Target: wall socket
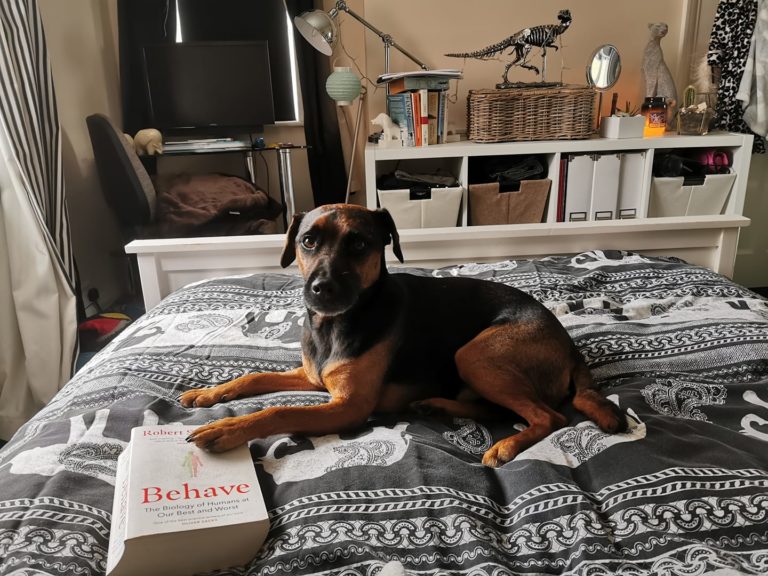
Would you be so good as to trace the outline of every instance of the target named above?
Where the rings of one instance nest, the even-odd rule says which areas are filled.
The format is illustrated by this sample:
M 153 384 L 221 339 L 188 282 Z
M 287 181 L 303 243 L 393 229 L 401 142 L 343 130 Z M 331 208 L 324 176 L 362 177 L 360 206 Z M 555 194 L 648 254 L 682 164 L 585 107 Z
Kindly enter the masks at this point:
M 90 303 L 97 303 L 98 305 L 98 301 L 100 296 L 98 289 L 94 287 L 92 287 L 87 290 L 86 295 L 87 298 Z

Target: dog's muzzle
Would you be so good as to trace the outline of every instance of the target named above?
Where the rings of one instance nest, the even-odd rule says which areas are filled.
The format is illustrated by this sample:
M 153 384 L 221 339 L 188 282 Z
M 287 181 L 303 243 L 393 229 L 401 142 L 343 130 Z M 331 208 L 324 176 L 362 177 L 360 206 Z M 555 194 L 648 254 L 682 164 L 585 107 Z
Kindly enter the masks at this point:
M 356 275 L 351 273 L 342 273 L 332 274 L 322 270 L 317 270 L 309 276 L 304 288 L 304 297 L 306 305 L 313 311 L 326 315 L 336 315 L 345 312 L 356 303 L 359 292 L 359 282 Z

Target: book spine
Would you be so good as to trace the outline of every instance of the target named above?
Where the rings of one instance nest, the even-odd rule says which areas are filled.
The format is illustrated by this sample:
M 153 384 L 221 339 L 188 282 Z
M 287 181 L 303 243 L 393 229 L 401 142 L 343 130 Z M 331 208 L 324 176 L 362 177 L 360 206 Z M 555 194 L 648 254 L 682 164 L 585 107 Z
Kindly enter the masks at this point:
M 413 103 L 410 94 L 403 94 L 403 100 L 405 109 L 406 121 L 406 128 L 408 136 L 407 143 L 408 146 L 412 147 L 416 146 L 415 133 L 415 116 L 413 110 Z
M 438 133 L 439 101 L 439 91 L 428 91 L 428 128 L 429 136 L 428 141 L 430 145 L 438 144 Z
M 404 141 L 404 146 L 414 146 L 413 139 L 414 136 L 412 107 L 409 94 L 387 95 L 387 106 L 388 114 L 393 121 L 400 127 L 405 136 Z
M 447 96 L 445 91 L 439 91 L 438 112 L 438 143 L 446 143 L 446 108 Z
M 128 505 L 130 482 L 130 473 L 131 443 L 129 443 L 123 452 L 118 458 L 115 483 L 115 495 L 113 499 L 113 505 L 111 527 L 108 549 L 106 573 L 110 575 L 117 566 L 125 551 L 125 542 L 128 536 Z
M 410 95 L 412 104 L 414 131 L 414 146 L 422 146 L 421 116 L 420 96 L 420 92 L 411 92 Z
M 557 222 L 565 222 L 565 211 L 566 189 L 568 162 L 569 155 L 563 154 L 560 161 L 560 167 L 558 187 L 557 212 Z
M 394 94 L 412 90 L 419 90 L 423 89 L 432 90 L 445 90 L 449 89 L 449 81 L 446 79 L 424 78 L 416 78 L 411 77 L 396 80 L 389 83 L 390 94 Z
M 427 146 L 429 143 L 429 117 L 428 110 L 429 106 L 428 95 L 428 90 L 423 89 L 419 90 L 420 104 L 420 120 L 421 132 L 422 146 Z

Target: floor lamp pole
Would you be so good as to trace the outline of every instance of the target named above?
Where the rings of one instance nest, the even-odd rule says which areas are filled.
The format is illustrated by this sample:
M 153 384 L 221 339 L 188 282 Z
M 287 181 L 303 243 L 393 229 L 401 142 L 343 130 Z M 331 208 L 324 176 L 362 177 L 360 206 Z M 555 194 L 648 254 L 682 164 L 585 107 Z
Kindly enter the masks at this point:
M 351 184 L 353 176 L 353 172 L 355 161 L 358 136 L 366 91 L 363 90 L 359 98 L 358 109 L 355 124 L 350 161 L 345 198 L 345 204 L 350 202 Z

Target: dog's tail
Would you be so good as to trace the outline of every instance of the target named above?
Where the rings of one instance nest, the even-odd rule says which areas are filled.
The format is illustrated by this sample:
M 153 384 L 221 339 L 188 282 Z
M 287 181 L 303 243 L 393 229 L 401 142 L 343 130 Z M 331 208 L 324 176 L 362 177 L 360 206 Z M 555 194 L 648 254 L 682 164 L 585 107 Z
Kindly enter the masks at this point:
M 627 430 L 627 423 L 626 418 L 617 405 L 605 398 L 600 392 L 582 358 L 578 358 L 573 375 L 573 380 L 575 388 L 575 393 L 572 403 L 576 409 L 598 425 L 601 430 L 610 433 L 619 433 Z

